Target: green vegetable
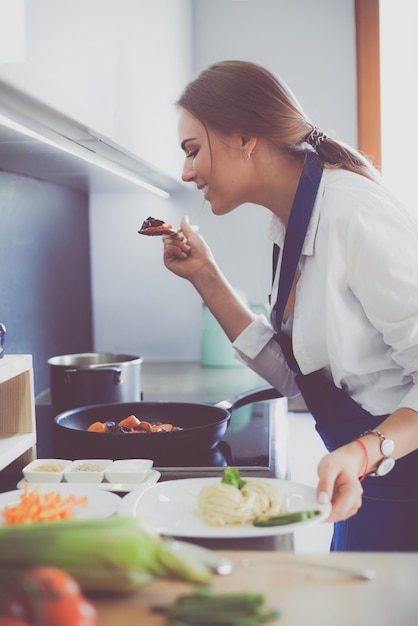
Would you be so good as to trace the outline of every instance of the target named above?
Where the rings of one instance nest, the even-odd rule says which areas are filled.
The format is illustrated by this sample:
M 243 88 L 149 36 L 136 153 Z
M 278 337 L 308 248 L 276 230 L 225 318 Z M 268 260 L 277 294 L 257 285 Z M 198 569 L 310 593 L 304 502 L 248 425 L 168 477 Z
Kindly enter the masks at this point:
M 208 589 L 203 589 L 192 594 L 179 597 L 175 604 L 169 607 L 155 607 L 154 609 L 167 615 L 167 626 L 253 626 L 273 619 L 279 616 L 280 612 L 276 609 L 264 610 L 262 606 L 265 601 L 264 595 L 252 592 L 230 593 L 218 593 Z
M 238 469 L 233 467 L 225 468 L 221 482 L 235 487 L 241 489 L 247 483 L 241 477 Z
M 91 520 L 68 520 L 4 526 L 0 528 L 0 585 L 30 566 L 50 565 L 63 569 L 77 580 L 83 590 L 93 592 L 124 592 L 137 589 L 157 577 L 174 578 L 196 583 L 208 583 L 211 578 L 211 571 L 193 556 L 176 553 L 170 545 L 158 536 L 145 531 L 137 518 L 113 516 L 108 518 Z
M 323 513 L 319 510 L 312 510 L 310 511 L 301 511 L 290 513 L 286 513 L 271 517 L 263 519 L 257 519 L 253 521 L 253 525 L 259 527 L 265 527 L 274 526 L 285 525 L 302 521 L 315 517 Z

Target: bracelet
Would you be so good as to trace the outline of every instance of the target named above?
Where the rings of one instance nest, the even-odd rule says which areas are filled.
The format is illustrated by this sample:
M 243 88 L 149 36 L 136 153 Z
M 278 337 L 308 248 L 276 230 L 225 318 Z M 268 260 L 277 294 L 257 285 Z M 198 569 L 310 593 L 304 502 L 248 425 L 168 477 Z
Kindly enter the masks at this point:
M 364 470 L 360 478 L 359 477 L 360 482 L 362 482 L 366 476 L 368 465 L 369 460 L 368 455 L 368 451 L 366 446 L 362 440 L 357 438 L 352 441 L 360 444 L 363 449 L 365 457 L 365 465 Z

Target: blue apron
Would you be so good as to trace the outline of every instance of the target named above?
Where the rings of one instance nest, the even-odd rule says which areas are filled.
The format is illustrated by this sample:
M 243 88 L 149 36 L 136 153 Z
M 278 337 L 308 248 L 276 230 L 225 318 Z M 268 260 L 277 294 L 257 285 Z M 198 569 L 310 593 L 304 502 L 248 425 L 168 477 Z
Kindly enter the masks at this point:
M 331 451 L 355 439 L 364 431 L 375 427 L 385 419 L 386 415 L 375 416 L 366 411 L 326 377 L 316 372 L 306 375 L 302 374 L 293 354 L 291 339 L 281 332 L 283 314 L 290 292 L 322 174 L 322 170 L 314 153 L 308 153 L 294 200 L 286 232 L 279 282 L 278 297 L 274 308 L 276 319 L 277 332 L 276 339 L 281 346 L 290 368 L 296 373 L 295 380 L 307 406 L 316 423 L 316 428 L 328 450 Z M 418 551 L 418 450 L 397 461 L 392 471 L 384 477 L 366 477 L 362 483 L 363 491 L 362 506 L 358 513 L 345 521 L 335 523 L 331 551 Z M 279 249 L 275 246 L 273 261 L 275 268 Z

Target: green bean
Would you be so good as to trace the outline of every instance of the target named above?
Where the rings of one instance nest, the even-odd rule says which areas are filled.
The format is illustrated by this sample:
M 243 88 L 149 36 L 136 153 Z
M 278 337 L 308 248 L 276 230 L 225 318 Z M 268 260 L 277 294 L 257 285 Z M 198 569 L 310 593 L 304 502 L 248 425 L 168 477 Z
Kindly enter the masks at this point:
M 279 613 L 278 609 L 261 610 L 265 599 L 262 594 L 251 592 L 223 593 L 216 593 L 209 589 L 198 590 L 193 594 L 178 598 L 175 604 L 169 607 L 154 607 L 154 609 L 166 613 L 168 621 L 166 626 L 254 626 L 277 617 Z
M 259 527 L 267 527 L 274 526 L 285 525 L 302 521 L 315 517 L 323 513 L 319 510 L 311 510 L 309 511 L 299 511 L 291 513 L 285 513 L 280 515 L 274 516 L 264 519 L 257 519 L 253 521 L 253 525 Z

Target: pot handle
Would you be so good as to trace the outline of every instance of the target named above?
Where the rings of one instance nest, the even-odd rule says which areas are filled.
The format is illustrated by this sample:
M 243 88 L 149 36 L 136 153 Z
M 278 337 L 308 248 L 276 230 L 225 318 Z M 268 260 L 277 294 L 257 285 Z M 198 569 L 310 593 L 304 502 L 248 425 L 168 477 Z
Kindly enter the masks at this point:
M 283 396 L 278 390 L 268 385 L 267 386 L 256 388 L 246 392 L 236 395 L 229 399 L 221 401 L 214 406 L 225 409 L 230 411 L 254 402 L 273 399 L 282 398 Z
M 74 376 L 90 374 L 95 373 L 113 373 L 113 380 L 114 384 L 118 384 L 122 383 L 122 372 L 120 368 L 114 367 L 87 367 L 85 368 L 82 367 L 78 368 L 66 369 L 64 372 L 64 384 L 71 384 L 71 378 Z

